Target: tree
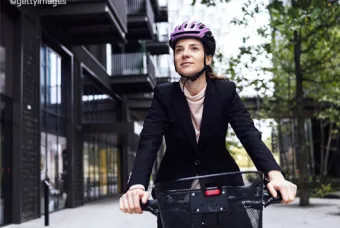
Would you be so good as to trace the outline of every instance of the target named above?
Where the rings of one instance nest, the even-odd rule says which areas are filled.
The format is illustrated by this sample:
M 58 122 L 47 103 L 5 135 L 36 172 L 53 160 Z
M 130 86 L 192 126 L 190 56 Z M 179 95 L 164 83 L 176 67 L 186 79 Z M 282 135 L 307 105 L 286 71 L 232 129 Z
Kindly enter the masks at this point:
M 316 98 L 322 106 L 327 106 L 325 107 L 320 107 L 320 110 L 317 115 L 320 120 L 321 138 L 321 143 L 320 154 L 321 160 L 319 165 L 320 173 L 320 184 L 324 184 L 328 176 L 329 168 L 330 168 L 329 164 L 331 155 L 331 141 L 335 136 L 339 135 L 340 123 L 340 82 L 333 84 L 329 83 L 320 85 L 322 87 L 318 93 L 320 95 Z M 328 125 L 328 132 L 323 131 Z
M 254 71 L 259 75 L 270 72 L 273 76 L 272 80 L 257 79 L 248 81 L 248 85 L 261 88 L 263 95 L 269 90 L 268 82 L 273 82 L 275 90 L 270 99 L 275 101 L 268 111 L 274 113 L 277 117 L 288 116 L 297 120 L 297 142 L 296 146 L 297 156 L 297 165 L 299 170 L 298 183 L 300 194 L 300 206 L 309 205 L 308 179 L 308 154 L 305 142 L 305 132 L 304 128 L 306 115 L 305 102 L 311 99 L 311 103 L 322 102 L 322 108 L 313 114 L 330 124 L 330 133 L 327 142 L 327 148 L 324 160 L 328 162 L 330 140 L 338 124 L 339 111 L 339 105 L 336 101 L 339 94 L 339 89 L 337 85 L 340 81 L 339 69 L 340 65 L 336 60 L 340 59 L 340 44 L 339 28 L 340 10 L 338 5 L 331 5 L 327 1 L 313 0 L 291 0 L 288 4 L 281 0 L 274 0 L 269 3 L 265 4 L 258 0 L 248 0 L 242 8 L 243 14 L 241 19 L 236 18 L 231 22 L 239 26 L 248 26 L 259 13 L 266 12 L 270 13 L 270 22 L 257 30 L 258 34 L 268 41 L 257 45 L 248 45 L 249 36 L 244 37 L 242 46 L 238 55 L 230 59 L 228 73 L 235 82 L 245 81 L 244 77 L 239 74 L 239 68 L 245 68 Z M 272 67 L 263 67 L 263 61 L 259 56 L 272 60 Z M 328 166 L 324 163 L 323 173 L 327 172 Z M 211 6 L 215 1 L 208 1 Z M 323 105 L 328 102 L 328 106 Z M 327 91 L 327 95 L 323 92 Z
M 293 100 L 288 100 L 287 110 L 291 110 L 292 115 L 297 121 L 297 143 L 296 147 L 297 155 L 297 164 L 299 171 L 299 178 L 298 182 L 300 193 L 300 205 L 309 205 L 308 182 L 308 153 L 306 149 L 305 140 L 304 120 L 306 115 L 304 110 L 306 98 L 314 98 L 313 101 L 319 101 L 320 93 L 316 92 L 315 88 L 320 87 L 320 83 L 325 84 L 339 80 L 338 76 L 329 74 L 330 70 L 339 67 L 334 60 L 339 56 L 340 49 L 338 31 L 336 27 L 340 16 L 339 6 L 330 8 L 326 2 L 314 0 L 306 1 L 292 1 L 290 5 L 284 5 L 282 1 L 275 0 L 263 8 L 269 11 L 271 17 L 271 21 L 268 25 L 258 29 L 258 33 L 264 37 L 270 36 L 274 37 L 271 43 L 267 43 L 254 47 L 247 47 L 246 52 L 241 50 L 241 55 L 259 56 L 261 54 L 272 54 L 273 64 L 273 69 L 258 69 L 272 72 L 274 76 L 275 89 L 274 96 L 277 101 L 283 100 L 280 95 L 288 91 L 277 82 L 293 75 L 295 76 L 295 96 Z M 240 25 L 246 24 L 248 18 L 261 11 L 261 6 L 255 1 L 246 3 L 245 11 L 245 15 L 242 20 L 235 20 L 234 23 Z M 282 113 L 282 103 L 278 102 L 272 107 Z M 307 93 L 313 91 L 313 97 Z M 323 112 L 323 114 L 329 114 L 334 112 Z M 253 4 L 253 8 L 249 6 Z M 284 73 L 282 78 L 281 73 Z

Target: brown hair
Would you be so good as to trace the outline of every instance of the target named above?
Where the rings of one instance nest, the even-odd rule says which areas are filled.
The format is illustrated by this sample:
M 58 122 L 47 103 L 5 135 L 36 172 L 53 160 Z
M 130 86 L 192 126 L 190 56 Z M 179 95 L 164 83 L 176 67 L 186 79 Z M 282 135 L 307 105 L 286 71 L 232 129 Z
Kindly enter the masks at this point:
M 225 80 L 230 81 L 228 77 L 224 76 L 220 76 L 215 74 L 213 71 L 212 67 L 209 65 L 207 65 L 207 70 L 206 72 L 210 79 L 214 79 Z

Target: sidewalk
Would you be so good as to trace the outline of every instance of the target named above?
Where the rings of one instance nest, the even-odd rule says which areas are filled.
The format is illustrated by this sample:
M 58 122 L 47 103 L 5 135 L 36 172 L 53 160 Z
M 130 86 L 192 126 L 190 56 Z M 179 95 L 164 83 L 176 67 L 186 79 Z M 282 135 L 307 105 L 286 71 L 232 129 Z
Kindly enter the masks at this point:
M 151 213 L 146 212 L 141 215 L 131 215 L 122 213 L 119 209 L 119 204 L 118 197 L 112 199 L 108 199 L 96 202 L 74 209 L 67 209 L 54 213 L 50 215 L 50 227 L 53 228 L 145 228 L 156 228 L 156 218 Z M 311 199 L 312 206 L 305 208 L 298 207 L 298 199 L 289 205 L 274 205 L 270 206 L 264 210 L 264 228 L 338 228 L 340 227 L 340 200 L 336 199 Z M 18 225 L 13 225 L 5 226 L 5 228 L 44 228 L 44 217 Z

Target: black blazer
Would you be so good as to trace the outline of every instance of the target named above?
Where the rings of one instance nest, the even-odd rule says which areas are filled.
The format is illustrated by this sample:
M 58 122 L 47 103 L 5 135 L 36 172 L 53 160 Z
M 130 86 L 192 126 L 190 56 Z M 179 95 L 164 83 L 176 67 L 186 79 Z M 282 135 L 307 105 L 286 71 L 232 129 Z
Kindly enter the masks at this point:
M 155 158 L 161 144 L 163 135 L 165 136 L 166 144 L 166 150 L 158 171 L 155 182 L 199 175 L 204 175 L 214 173 L 239 171 L 239 167 L 226 148 L 225 140 L 229 123 L 254 163 L 257 169 L 267 175 L 269 171 L 274 170 L 282 171 L 270 151 L 261 140 L 261 135 L 254 125 L 249 113 L 246 109 L 237 92 L 235 83 L 228 81 L 211 79 L 207 78 L 207 84 L 202 117 L 199 141 L 197 142 L 188 104 L 178 82 L 157 85 L 154 90 L 154 95 L 150 109 L 144 123 L 140 136 L 140 140 L 132 172 L 125 193 L 131 185 L 142 184 L 147 190 Z

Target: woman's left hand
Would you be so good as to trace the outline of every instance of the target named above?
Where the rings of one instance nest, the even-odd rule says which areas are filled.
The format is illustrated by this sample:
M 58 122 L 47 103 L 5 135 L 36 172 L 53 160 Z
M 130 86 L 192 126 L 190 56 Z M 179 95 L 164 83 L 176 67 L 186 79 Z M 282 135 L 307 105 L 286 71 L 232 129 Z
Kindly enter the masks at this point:
M 296 196 L 297 189 L 296 185 L 284 179 L 283 175 L 278 171 L 272 171 L 268 173 L 269 181 L 267 185 L 267 187 L 273 197 L 277 197 L 277 192 L 275 191 L 280 191 L 283 200 L 282 201 L 283 204 L 288 204 L 294 200 Z

